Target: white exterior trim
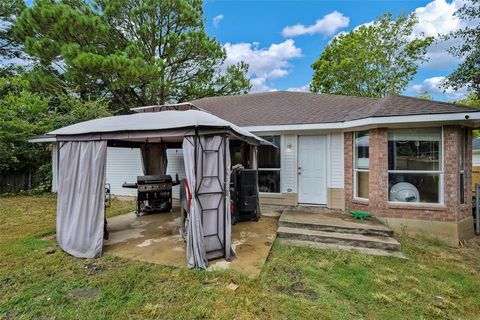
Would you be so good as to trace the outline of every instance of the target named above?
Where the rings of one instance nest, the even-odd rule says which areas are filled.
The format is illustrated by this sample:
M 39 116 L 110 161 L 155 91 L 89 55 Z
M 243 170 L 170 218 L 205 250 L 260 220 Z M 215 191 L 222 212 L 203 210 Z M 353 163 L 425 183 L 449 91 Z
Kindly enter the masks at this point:
M 472 112 L 470 113 L 459 113 L 437 114 L 414 115 L 404 116 L 374 117 L 367 118 L 356 120 L 341 122 L 306 124 L 277 125 L 257 126 L 243 126 L 242 128 L 252 132 L 267 132 L 288 131 L 311 130 L 345 130 L 362 127 L 373 127 L 387 125 L 420 123 L 418 124 L 441 122 L 461 121 L 466 122 L 464 125 L 476 126 L 472 122 L 472 120 L 480 120 L 480 112 Z

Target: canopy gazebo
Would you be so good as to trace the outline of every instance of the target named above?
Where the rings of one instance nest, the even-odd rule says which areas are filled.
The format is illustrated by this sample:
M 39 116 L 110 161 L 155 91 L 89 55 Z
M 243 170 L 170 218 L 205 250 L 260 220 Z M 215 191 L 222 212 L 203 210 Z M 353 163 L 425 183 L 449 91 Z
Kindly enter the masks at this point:
M 106 164 L 107 146 L 140 148 L 143 162 L 144 174 L 165 174 L 167 163 L 166 149 L 182 147 L 185 161 L 186 182 L 189 198 L 189 211 L 187 243 L 187 267 L 206 268 L 209 259 L 224 257 L 228 260 L 232 258 L 230 208 L 229 200 L 230 160 L 229 144 L 231 140 L 239 140 L 249 146 L 252 168 L 256 168 L 256 148 L 259 144 L 268 143 L 255 135 L 211 114 L 191 106 L 183 106 L 179 108 L 168 107 L 160 112 L 148 112 L 102 118 L 79 123 L 49 132 L 58 141 L 59 157 L 57 216 L 57 240 L 60 247 L 66 252 L 76 257 L 93 258 L 101 255 L 103 243 L 105 170 Z

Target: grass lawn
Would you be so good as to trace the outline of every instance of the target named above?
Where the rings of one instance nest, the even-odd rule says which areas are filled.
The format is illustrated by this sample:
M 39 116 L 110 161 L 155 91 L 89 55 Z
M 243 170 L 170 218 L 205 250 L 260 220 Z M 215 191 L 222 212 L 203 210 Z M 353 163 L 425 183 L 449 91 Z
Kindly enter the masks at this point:
M 218 318 L 253 319 L 257 318 L 288 319 L 480 319 L 480 239 L 473 241 L 465 248 L 449 248 L 433 240 L 402 237 L 401 241 L 404 252 L 409 256 L 409 260 L 366 256 L 358 254 L 333 251 L 317 251 L 306 248 L 291 248 L 275 243 L 268 262 L 259 278 L 253 279 L 232 271 L 208 272 L 173 268 L 117 258 L 107 254 L 97 260 L 77 259 L 63 253 L 55 244 L 54 233 L 55 197 L 50 195 L 36 197 L 28 196 L 0 197 L 0 319 L 128 319 L 156 318 L 167 319 Z M 120 214 L 133 209 L 133 202 L 114 200 L 108 215 Z M 234 292 L 225 288 L 232 282 L 240 287 Z

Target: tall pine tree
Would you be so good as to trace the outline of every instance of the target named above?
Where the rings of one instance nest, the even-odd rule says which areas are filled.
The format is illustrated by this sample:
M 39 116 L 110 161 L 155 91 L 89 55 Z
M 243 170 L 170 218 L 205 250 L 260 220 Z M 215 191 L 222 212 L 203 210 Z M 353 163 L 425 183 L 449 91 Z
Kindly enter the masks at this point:
M 37 0 L 32 7 L 25 9 L 16 22 L 16 34 L 23 42 L 27 53 L 37 59 L 39 65 L 30 79 L 47 90 L 57 91 L 72 90 L 84 98 L 108 97 L 121 112 L 136 106 L 180 102 L 211 95 L 229 95 L 249 92 L 250 83 L 246 75 L 249 66 L 244 63 L 228 67 L 224 66 L 226 54 L 219 42 L 206 34 L 204 27 L 202 1 L 198 0 L 68 0 Z

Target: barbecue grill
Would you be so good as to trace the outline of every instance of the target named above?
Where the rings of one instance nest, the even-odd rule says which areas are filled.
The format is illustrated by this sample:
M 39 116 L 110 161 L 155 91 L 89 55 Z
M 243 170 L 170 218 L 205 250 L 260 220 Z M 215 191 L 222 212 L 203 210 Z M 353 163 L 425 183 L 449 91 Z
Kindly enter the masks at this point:
M 137 188 L 137 199 L 136 212 L 137 216 L 147 213 L 164 212 L 172 210 L 172 186 L 179 184 L 178 178 L 177 176 L 177 181 L 172 181 L 172 177 L 169 175 L 147 175 L 143 176 L 137 176 L 137 183 L 124 183 L 121 187 L 128 188 Z

